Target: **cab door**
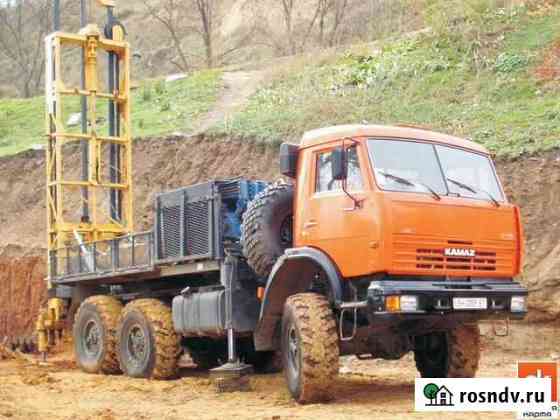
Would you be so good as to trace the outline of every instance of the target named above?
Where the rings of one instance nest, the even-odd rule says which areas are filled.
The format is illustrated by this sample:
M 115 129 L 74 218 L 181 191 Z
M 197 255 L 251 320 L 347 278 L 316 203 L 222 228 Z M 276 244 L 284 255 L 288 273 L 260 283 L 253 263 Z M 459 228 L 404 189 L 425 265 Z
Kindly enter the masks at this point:
M 348 145 L 347 150 L 348 173 L 345 193 L 342 182 L 333 180 L 331 163 L 333 149 L 343 143 L 333 145 L 320 147 L 312 151 L 310 162 L 313 167 L 305 186 L 305 205 L 299 218 L 302 245 L 315 247 L 326 253 L 337 265 L 344 277 L 349 277 L 367 274 L 370 270 L 370 242 L 372 221 L 370 215 L 369 185 L 366 181 L 366 155 L 362 149 L 362 143 Z M 359 202 L 357 206 L 355 200 Z

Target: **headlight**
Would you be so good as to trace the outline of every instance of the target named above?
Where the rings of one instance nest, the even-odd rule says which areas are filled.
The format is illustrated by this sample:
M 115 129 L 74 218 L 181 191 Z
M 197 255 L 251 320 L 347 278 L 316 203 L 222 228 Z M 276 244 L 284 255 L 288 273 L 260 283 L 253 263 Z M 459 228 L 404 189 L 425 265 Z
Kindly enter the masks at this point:
M 386 311 L 391 312 L 413 312 L 418 310 L 418 297 L 413 295 L 404 295 L 400 296 L 396 295 L 386 296 L 385 303 L 386 307 Z
M 511 301 L 510 308 L 511 312 L 526 312 L 527 310 L 527 300 L 526 296 L 512 296 Z
M 418 309 L 418 298 L 417 296 L 409 295 L 404 295 L 400 297 L 400 304 L 401 310 L 402 312 L 406 312 L 417 311 Z

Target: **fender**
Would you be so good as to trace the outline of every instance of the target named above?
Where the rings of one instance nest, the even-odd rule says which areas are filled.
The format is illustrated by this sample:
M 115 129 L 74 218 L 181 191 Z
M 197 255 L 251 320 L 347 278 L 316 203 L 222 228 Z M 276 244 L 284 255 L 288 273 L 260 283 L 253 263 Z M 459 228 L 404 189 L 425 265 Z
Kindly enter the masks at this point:
M 325 274 L 330 286 L 332 302 L 337 307 L 342 303 L 342 277 L 336 266 L 328 256 L 318 249 L 307 247 L 287 249 L 276 263 L 268 279 L 264 294 L 258 323 L 254 335 L 255 348 L 259 351 L 274 350 L 279 343 L 275 343 L 275 338 L 282 316 L 284 304 L 289 296 L 307 291 L 317 271 L 321 271 Z

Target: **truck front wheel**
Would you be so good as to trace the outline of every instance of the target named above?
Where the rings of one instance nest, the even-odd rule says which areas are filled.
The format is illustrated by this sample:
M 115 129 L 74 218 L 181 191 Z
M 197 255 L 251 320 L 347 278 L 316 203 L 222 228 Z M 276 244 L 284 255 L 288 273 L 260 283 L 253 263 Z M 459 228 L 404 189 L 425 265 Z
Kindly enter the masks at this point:
M 282 322 L 281 342 L 284 371 L 289 390 L 293 397 L 300 403 L 308 403 L 329 400 L 332 396 L 329 391 L 338 373 L 339 365 L 339 355 L 338 336 L 334 317 L 328 301 L 324 296 L 313 293 L 303 293 L 294 295 L 288 298 L 285 304 Z
M 73 337 L 76 361 L 79 367 L 84 371 L 90 373 L 100 373 L 111 374 L 119 372 L 119 365 L 117 355 L 117 340 L 116 335 L 118 320 L 122 310 L 122 304 L 115 298 L 108 296 L 93 296 L 86 299 L 80 306 L 76 316 L 73 328 Z
M 121 369 L 127 376 L 139 378 L 167 379 L 176 375 L 178 367 L 178 359 L 180 352 L 180 340 L 173 328 L 171 309 L 159 300 L 153 299 L 140 299 L 127 304 L 123 311 L 119 322 L 118 337 L 119 360 Z
M 442 332 L 435 332 L 421 336 L 417 336 L 415 340 L 415 348 L 414 353 L 417 368 L 423 378 L 469 378 L 474 377 L 478 368 L 480 356 L 480 332 L 477 324 L 463 324 L 453 329 Z

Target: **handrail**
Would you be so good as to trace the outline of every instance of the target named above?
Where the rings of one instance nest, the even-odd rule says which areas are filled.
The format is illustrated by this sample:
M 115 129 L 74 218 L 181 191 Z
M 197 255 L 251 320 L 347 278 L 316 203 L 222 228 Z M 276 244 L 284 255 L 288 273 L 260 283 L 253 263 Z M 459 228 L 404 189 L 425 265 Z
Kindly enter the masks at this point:
M 94 275 L 121 273 L 154 266 L 154 239 L 152 231 L 144 231 L 106 240 L 94 241 L 73 246 L 52 250 L 49 254 L 51 269 L 49 275 L 50 279 L 55 281 Z

